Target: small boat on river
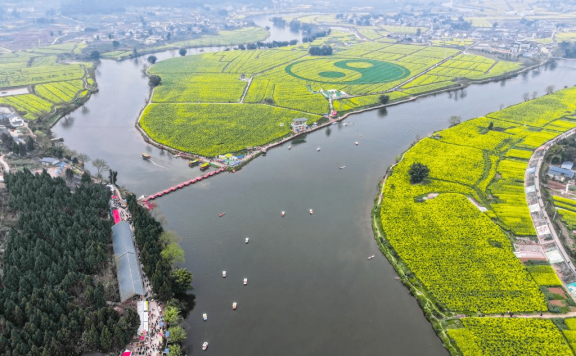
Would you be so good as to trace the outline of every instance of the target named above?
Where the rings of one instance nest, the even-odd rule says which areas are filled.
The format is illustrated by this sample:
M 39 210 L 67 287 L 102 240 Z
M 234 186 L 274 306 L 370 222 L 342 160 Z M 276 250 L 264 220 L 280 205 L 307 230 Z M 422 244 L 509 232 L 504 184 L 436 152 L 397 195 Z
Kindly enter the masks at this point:
M 245 243 L 248 244 L 249 243 L 249 239 L 247 236 L 245 239 Z
M 320 147 L 317 147 L 317 151 L 320 151 L 321 150 Z
M 374 258 L 375 256 L 376 255 L 372 255 L 370 256 L 366 259 L 370 260 Z
M 343 169 L 347 166 L 339 166 L 339 169 Z
M 223 217 L 225 214 L 225 212 L 223 212 L 219 214 L 219 217 Z
M 144 153 L 143 154 L 142 152 L 141 156 L 143 159 L 148 160 L 152 157 L 148 154 Z
M 355 145 L 359 145 L 359 142 L 357 141 L 356 140 Z
M 237 308 L 237 302 L 233 302 L 232 307 L 233 310 L 236 310 Z
M 313 209 L 309 209 L 310 216 L 311 215 L 313 214 Z
M 202 346 L 202 350 L 205 351 L 208 347 L 208 342 L 204 342 Z
M 203 313 L 203 320 L 206 321 L 207 321 L 207 313 Z
M 292 147 L 290 146 L 288 146 L 288 150 L 291 150 Z
M 282 211 L 281 214 L 282 217 L 286 216 L 285 215 L 285 211 Z
M 248 279 L 246 278 L 244 278 L 243 283 L 245 285 L 247 285 Z
M 224 279 L 226 276 L 226 271 L 222 271 L 222 275 Z

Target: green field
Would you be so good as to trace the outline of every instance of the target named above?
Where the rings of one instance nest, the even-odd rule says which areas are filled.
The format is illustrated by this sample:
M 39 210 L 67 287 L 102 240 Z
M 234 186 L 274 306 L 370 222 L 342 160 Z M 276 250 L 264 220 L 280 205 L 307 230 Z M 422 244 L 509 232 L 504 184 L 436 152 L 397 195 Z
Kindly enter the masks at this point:
M 141 120 L 141 126 L 158 142 L 182 150 L 187 150 L 191 147 L 198 147 L 197 153 L 206 156 L 214 156 L 220 153 L 239 151 L 249 146 L 259 146 L 290 133 L 290 124 L 293 118 L 299 118 L 306 117 L 311 124 L 320 117 L 291 110 L 264 105 L 218 104 L 149 104 L 144 111 Z
M 83 97 L 88 93 L 83 81 L 89 77 L 85 69 L 91 67 L 92 63 L 67 63 L 59 62 L 57 55 L 71 52 L 83 44 L 70 43 L 35 49 L 24 52 L 10 53 L 6 52 L 0 53 L 0 89 L 4 89 L 27 86 L 33 91 L 29 94 L 0 97 L 0 105 L 12 107 L 18 111 L 27 119 L 34 120 L 51 112 L 57 107 L 71 103 L 79 97 Z M 95 85 L 91 77 L 89 89 Z
M 240 50 L 217 52 L 169 59 L 158 63 L 149 68 L 149 73 L 160 76 L 164 82 L 153 91 L 152 103 L 172 105 L 212 103 L 217 104 L 240 104 L 234 107 L 250 106 L 252 110 L 238 110 L 230 113 L 227 120 L 242 122 L 251 119 L 242 115 L 261 117 L 270 113 L 269 107 L 288 109 L 295 115 L 312 115 L 317 118 L 333 109 L 343 112 L 374 106 L 379 103 L 379 96 L 385 93 L 393 101 L 410 96 L 456 86 L 455 78 L 482 79 L 494 76 L 519 68 L 520 64 L 512 62 L 500 62 L 481 56 L 460 54 L 458 50 L 450 48 L 363 41 L 348 33 L 334 31 L 328 36 L 320 38 L 311 45 L 332 45 L 334 50 L 333 56 L 318 57 L 307 54 L 310 43 L 274 49 Z M 161 134 L 159 130 L 151 130 L 153 120 L 161 120 L 167 127 L 181 119 L 178 115 L 164 118 L 158 113 L 150 117 L 153 110 L 145 110 L 143 116 L 144 128 L 153 139 L 175 148 L 194 153 L 224 154 L 250 146 L 256 146 L 287 134 L 290 128 L 263 133 L 263 139 L 249 134 L 254 141 L 243 139 L 242 143 L 222 141 L 221 145 L 213 145 L 212 141 L 220 140 L 222 132 L 205 130 L 203 141 L 183 138 L 184 133 L 171 138 Z M 322 92 L 329 90 L 339 91 L 340 95 L 330 103 Z M 419 74 L 452 55 L 451 59 L 424 75 Z M 418 29 L 403 27 L 395 30 L 414 32 Z M 214 121 L 208 115 L 205 122 Z M 180 113 L 179 109 L 169 109 L 176 113 Z M 385 31 L 374 27 L 372 31 Z
M 551 320 L 504 318 L 468 318 L 463 320 L 463 328 L 449 330 L 448 333 L 451 339 L 455 340 L 457 346 L 464 356 L 520 355 L 541 355 L 572 356 L 573 352 L 562 334 Z
M 388 241 L 407 266 L 437 300 L 439 304 L 456 313 L 475 313 L 532 312 L 548 310 L 538 285 L 558 285 L 559 281 L 547 270 L 526 270 L 512 252 L 512 246 L 502 228 L 517 236 L 534 236 L 535 232 L 527 206 L 523 183 L 527 162 L 525 158 L 517 159 L 518 153 L 506 154 L 511 150 L 529 152 L 574 126 L 576 122 L 564 117 L 576 110 L 576 89 L 567 89 L 490 114 L 486 117 L 470 120 L 421 141 L 408 151 L 386 182 L 381 213 L 382 225 Z M 426 164 L 430 169 L 430 182 L 426 184 L 410 185 L 407 171 L 414 161 Z M 466 197 L 472 197 L 489 210 L 483 213 L 468 201 Z M 421 202 L 414 199 L 431 193 L 441 193 L 437 198 Z M 486 129 L 491 123 L 498 131 Z

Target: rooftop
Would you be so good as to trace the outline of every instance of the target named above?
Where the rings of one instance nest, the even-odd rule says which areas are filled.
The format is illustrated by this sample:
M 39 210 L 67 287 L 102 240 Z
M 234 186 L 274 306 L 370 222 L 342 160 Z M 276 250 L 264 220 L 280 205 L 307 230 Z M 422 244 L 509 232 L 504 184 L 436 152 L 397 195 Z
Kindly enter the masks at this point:
M 129 223 L 124 221 L 117 224 L 112 227 L 112 238 L 114 253 L 117 265 L 117 274 L 121 301 L 125 301 L 135 295 L 144 295 L 144 289 L 140 271 L 130 228 Z
M 571 170 L 574 164 L 574 163 L 570 161 L 566 161 L 561 164 L 561 168 Z
M 548 170 L 548 174 L 558 176 L 564 176 L 569 178 L 573 178 L 575 173 L 576 172 L 564 168 L 553 166 Z

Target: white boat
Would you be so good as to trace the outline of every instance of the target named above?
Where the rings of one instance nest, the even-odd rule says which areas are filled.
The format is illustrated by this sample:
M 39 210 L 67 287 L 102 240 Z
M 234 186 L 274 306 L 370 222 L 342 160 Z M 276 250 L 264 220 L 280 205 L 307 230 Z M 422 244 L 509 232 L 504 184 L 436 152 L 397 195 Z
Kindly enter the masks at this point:
M 249 239 L 247 236 L 245 239 L 245 243 L 248 244 L 249 243 Z
M 291 150 L 291 146 L 288 146 L 288 150 Z
M 370 260 L 374 258 L 375 256 L 376 255 L 372 255 L 370 256 L 366 259 Z
M 202 346 L 202 350 L 205 351 L 208 347 L 208 342 L 204 342 Z
M 226 276 L 226 271 L 222 271 L 222 275 L 224 279 Z
M 243 283 L 245 285 L 247 285 L 248 279 L 246 278 L 244 278 Z
M 359 142 L 357 141 L 356 140 L 355 145 L 359 145 Z
M 311 215 L 313 214 L 313 209 L 309 209 L 310 216 Z
M 318 146 L 317 151 L 320 151 L 320 147 L 319 148 Z
M 203 313 L 203 320 L 206 321 L 207 321 L 207 313 Z
M 347 166 L 339 166 L 339 169 L 343 169 Z
M 237 302 L 233 302 L 232 307 L 233 310 L 236 310 L 237 308 Z
M 282 211 L 281 214 L 282 217 L 286 216 L 285 215 L 285 211 Z

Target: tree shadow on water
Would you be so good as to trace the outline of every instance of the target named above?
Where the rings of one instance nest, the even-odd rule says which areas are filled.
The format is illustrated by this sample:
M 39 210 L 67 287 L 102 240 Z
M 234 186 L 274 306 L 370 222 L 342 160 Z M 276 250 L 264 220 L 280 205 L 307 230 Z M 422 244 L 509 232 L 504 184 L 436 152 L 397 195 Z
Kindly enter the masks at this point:
M 383 118 L 387 116 L 388 114 L 387 108 L 385 107 L 381 107 L 383 108 L 378 109 L 377 114 L 379 118 Z
M 196 300 L 196 298 L 195 294 L 189 293 L 185 293 L 187 294 L 179 294 L 174 297 L 179 300 L 181 304 L 181 314 L 184 319 L 186 319 L 189 315 L 196 305 L 195 298 Z

